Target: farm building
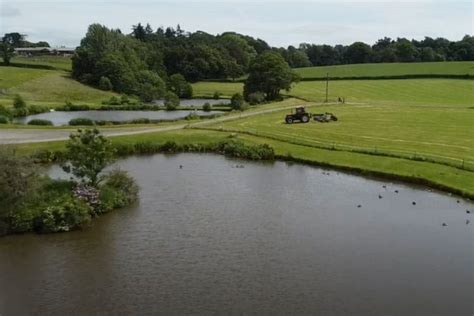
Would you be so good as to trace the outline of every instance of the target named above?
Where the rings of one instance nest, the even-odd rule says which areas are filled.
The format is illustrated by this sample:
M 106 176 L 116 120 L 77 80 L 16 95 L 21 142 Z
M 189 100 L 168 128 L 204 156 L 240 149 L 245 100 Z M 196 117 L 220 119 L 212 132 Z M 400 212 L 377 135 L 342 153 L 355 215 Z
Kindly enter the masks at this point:
M 75 48 L 57 47 L 58 48 L 44 47 L 29 47 L 25 48 L 15 48 L 15 52 L 19 55 L 26 56 L 50 55 L 60 55 L 64 56 L 73 55 L 75 51 Z

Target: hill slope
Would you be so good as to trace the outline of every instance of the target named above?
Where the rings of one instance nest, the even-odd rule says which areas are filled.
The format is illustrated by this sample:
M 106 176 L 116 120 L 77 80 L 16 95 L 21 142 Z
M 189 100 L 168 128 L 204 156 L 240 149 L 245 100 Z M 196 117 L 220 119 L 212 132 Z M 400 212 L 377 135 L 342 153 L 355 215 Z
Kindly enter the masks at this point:
M 67 100 L 77 104 L 87 104 L 94 105 L 117 94 L 110 92 L 102 91 L 80 83 L 70 78 L 70 74 L 64 71 L 11 67 L 0 67 L 0 104 L 11 105 L 11 101 L 15 94 L 19 94 L 25 99 L 27 103 L 54 105 L 62 105 Z

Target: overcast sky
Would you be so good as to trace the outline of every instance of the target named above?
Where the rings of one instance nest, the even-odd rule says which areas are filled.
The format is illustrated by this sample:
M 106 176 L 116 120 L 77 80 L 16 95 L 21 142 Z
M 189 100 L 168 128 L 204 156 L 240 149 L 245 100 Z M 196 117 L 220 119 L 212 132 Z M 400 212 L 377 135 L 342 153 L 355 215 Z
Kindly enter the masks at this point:
M 157 1 L 145 0 L 121 0 L 117 1 L 105 0 L 52 0 L 48 1 L 30 0 L 0 0 L 0 34 L 16 31 L 27 34 L 30 41 L 46 40 L 52 45 L 77 46 L 91 23 L 100 23 L 112 28 L 119 28 L 125 33 L 129 33 L 132 25 L 142 22 L 151 24 L 154 29 L 160 26 L 175 26 L 179 24 L 187 31 L 200 30 L 215 34 L 227 31 L 233 31 L 264 39 L 272 46 L 296 45 L 302 42 L 322 44 L 348 44 L 360 40 L 371 44 L 383 36 L 421 39 L 425 36 L 438 37 L 445 37 L 451 40 L 459 40 L 466 34 L 473 34 L 473 1 L 428 0 L 420 1 L 354 1 L 344 0 L 322 1 L 245 0 L 241 1 L 211 0 L 204 1 L 194 0 Z

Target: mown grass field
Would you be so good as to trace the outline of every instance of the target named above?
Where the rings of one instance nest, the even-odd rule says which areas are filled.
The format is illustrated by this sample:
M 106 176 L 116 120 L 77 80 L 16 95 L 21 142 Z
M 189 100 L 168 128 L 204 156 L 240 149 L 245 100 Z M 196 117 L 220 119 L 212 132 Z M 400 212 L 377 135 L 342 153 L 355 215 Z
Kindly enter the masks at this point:
M 466 166 L 470 166 L 474 171 L 474 109 L 464 108 L 427 107 L 360 105 L 315 105 L 306 107 L 308 111 L 314 113 L 330 112 L 336 114 L 339 120 L 331 123 L 318 123 L 313 121 L 307 124 L 284 124 L 284 117 L 290 111 L 281 111 L 228 122 L 216 123 L 210 126 L 215 129 L 221 129 L 229 131 L 246 132 L 256 135 L 287 141 L 293 143 L 325 148 L 333 148 L 345 151 L 357 151 L 391 155 L 412 158 L 426 158 L 455 165 L 462 166 L 463 160 Z
M 11 106 L 14 95 L 18 94 L 22 96 L 28 104 L 48 105 L 50 106 L 63 105 L 67 100 L 76 104 L 88 104 L 93 105 L 98 104 L 116 94 L 99 90 L 82 84 L 71 78 L 69 73 L 64 71 L 13 67 L 0 67 L 0 104 Z
M 466 106 L 472 106 L 474 102 L 474 80 L 446 79 L 411 79 L 407 80 L 341 80 L 329 82 L 329 99 L 334 102 L 340 97 L 344 97 L 349 103 L 374 102 L 388 104 L 441 105 Z M 325 101 L 325 95 L 326 83 L 322 81 L 306 81 L 295 84 L 290 92 L 284 92 L 282 93 L 310 101 L 321 102 Z M 198 82 L 200 83 L 193 84 L 194 94 L 206 97 L 210 97 L 217 91 L 226 96 L 230 96 L 235 93 L 242 93 L 243 87 L 243 83 Z
M 349 77 L 373 77 L 394 76 L 417 75 L 474 75 L 474 62 L 429 62 L 425 63 L 394 63 L 372 64 L 339 65 L 333 66 L 327 66 L 300 68 L 294 69 L 303 79 L 311 78 L 326 78 L 327 74 L 331 77 L 336 77 L 340 78 Z
M 45 66 L 54 68 L 60 70 L 71 71 L 72 66 L 72 62 L 70 57 L 56 56 L 33 56 L 31 57 L 17 56 L 12 58 L 11 62 L 15 64 L 29 65 L 38 66 Z

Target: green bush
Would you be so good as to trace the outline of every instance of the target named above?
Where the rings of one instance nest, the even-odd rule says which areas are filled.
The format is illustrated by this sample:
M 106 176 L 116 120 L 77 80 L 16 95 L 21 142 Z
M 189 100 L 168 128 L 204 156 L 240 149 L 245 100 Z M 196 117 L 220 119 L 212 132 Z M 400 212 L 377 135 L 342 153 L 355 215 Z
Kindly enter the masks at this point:
M 232 96 L 231 101 L 231 105 L 232 109 L 237 110 L 242 110 L 244 106 L 245 103 L 244 98 L 240 93 L 236 93 Z
M 120 99 L 121 106 L 122 105 L 129 104 L 130 102 L 130 100 L 128 96 L 126 95 L 122 95 Z
M 106 91 L 109 91 L 113 89 L 113 86 L 109 78 L 105 76 L 101 76 L 99 80 L 99 89 Z
M 53 124 L 50 120 L 40 119 L 32 119 L 27 123 L 28 125 L 45 126 L 52 126 Z
M 216 91 L 215 91 L 213 95 L 213 99 L 218 100 L 219 99 L 221 95 L 220 92 Z
M 196 120 L 200 118 L 199 115 L 198 116 L 195 112 L 191 112 L 184 118 L 187 120 Z
M 14 108 L 13 112 L 13 116 L 16 117 L 24 117 L 28 115 L 28 108 L 26 107 L 22 108 Z
M 179 97 L 175 94 L 174 93 L 169 91 L 165 96 L 164 104 L 167 110 L 176 110 L 180 103 Z
M 9 121 L 8 117 L 1 115 L 0 116 L 0 124 L 8 124 L 9 122 Z
M 11 118 L 12 117 L 12 113 L 10 109 L 9 109 L 3 105 L 0 105 L 0 116 L 3 116 L 7 118 Z
M 90 119 L 86 118 L 74 118 L 69 121 L 69 125 L 72 126 L 91 126 L 95 125 L 94 121 Z
M 30 115 L 33 114 L 38 114 L 48 112 L 50 111 L 49 107 L 37 105 L 32 105 L 28 106 L 28 112 Z
M 76 198 L 68 197 L 56 201 L 49 206 L 43 209 L 35 220 L 35 230 L 42 233 L 64 232 L 80 228 L 89 223 L 91 219 L 91 215 L 92 210 L 88 204 Z
M 27 107 L 26 103 L 23 98 L 19 95 L 16 95 L 14 98 L 13 103 L 13 107 L 16 109 L 26 109 Z
M 202 108 L 204 110 L 202 111 L 209 112 L 212 110 L 212 107 L 210 103 L 208 102 L 206 102 L 203 106 Z
M 275 160 L 275 155 L 274 151 L 272 147 L 266 144 L 262 144 L 251 146 L 247 146 L 241 141 L 234 139 L 228 139 L 217 144 L 216 149 L 219 152 L 228 156 L 239 158 L 243 158 L 253 160 Z
M 76 105 L 70 102 L 71 101 L 66 101 L 66 103 L 64 106 L 56 108 L 57 111 L 87 111 L 91 109 L 89 105 Z
M 100 194 L 99 198 L 101 202 L 101 206 L 105 212 L 106 211 L 121 208 L 134 202 L 138 199 L 138 195 L 139 189 L 133 178 L 125 171 L 117 169 L 112 171 L 106 176 L 106 180 L 100 189 Z
M 179 74 L 174 74 L 169 77 L 167 86 L 169 90 L 176 94 L 178 97 L 183 98 L 191 98 L 193 94 L 193 90 L 191 84 L 187 82 L 185 78 L 181 74 L 177 73 Z
M 264 102 L 265 100 L 265 94 L 261 92 L 253 92 L 255 93 L 251 93 L 246 97 L 248 98 L 248 102 L 252 105 L 256 105 Z
M 36 190 L 38 183 L 37 167 L 34 165 L 34 161 L 30 158 L 22 157 L 16 155 L 14 149 L 0 145 L 0 218 L 5 216 L 11 211 L 19 208 L 32 193 Z

